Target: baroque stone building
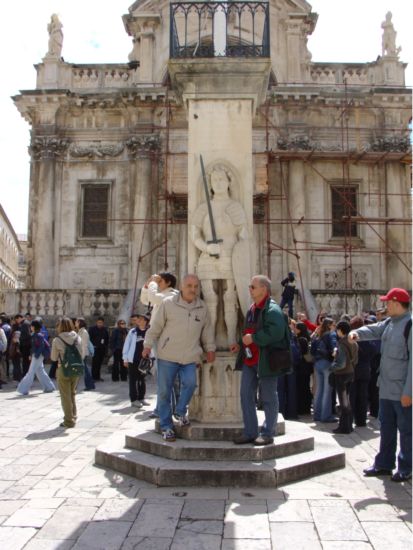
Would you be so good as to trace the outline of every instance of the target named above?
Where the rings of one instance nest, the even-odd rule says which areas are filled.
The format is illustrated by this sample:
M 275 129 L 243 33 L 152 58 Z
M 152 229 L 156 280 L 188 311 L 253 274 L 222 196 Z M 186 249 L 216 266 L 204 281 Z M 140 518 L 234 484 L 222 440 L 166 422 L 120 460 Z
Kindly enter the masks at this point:
M 303 289 L 312 291 L 318 307 L 353 313 L 375 305 L 377 292 L 393 286 L 411 287 L 410 205 L 409 196 L 411 151 L 408 128 L 411 112 L 411 93 L 404 83 L 405 65 L 400 59 L 390 15 L 383 24 L 383 53 L 370 63 L 321 63 L 313 60 L 307 46 L 308 35 L 316 31 L 317 16 L 305 0 L 273 0 L 255 3 L 248 16 L 239 2 L 222 3 L 226 16 L 221 47 L 216 45 L 217 13 L 205 11 L 206 2 L 179 5 L 163 0 L 137 0 L 122 18 L 133 48 L 126 63 L 80 65 L 61 58 L 63 34 L 55 19 L 49 26 L 49 51 L 37 66 L 37 86 L 14 97 L 14 103 L 31 128 L 31 170 L 30 183 L 27 287 L 33 289 L 32 303 L 58 311 L 77 313 L 79 308 L 97 312 L 118 309 L 126 292 L 140 287 L 150 274 L 165 268 L 181 276 L 190 269 L 191 246 L 188 240 L 188 191 L 195 183 L 188 135 L 189 121 L 188 97 L 208 96 L 214 102 L 220 74 L 242 76 L 246 87 L 219 91 L 241 101 L 253 96 L 247 89 L 259 61 L 262 86 L 252 100 L 252 214 L 255 272 L 267 273 L 277 282 L 289 271 L 297 272 Z M 51 295 L 40 298 L 39 290 L 52 291 Z M 105 296 L 93 310 L 97 294 Z
M 18 288 L 18 261 L 20 250 L 18 238 L 2 206 L 0 204 L 0 290 L 13 289 Z

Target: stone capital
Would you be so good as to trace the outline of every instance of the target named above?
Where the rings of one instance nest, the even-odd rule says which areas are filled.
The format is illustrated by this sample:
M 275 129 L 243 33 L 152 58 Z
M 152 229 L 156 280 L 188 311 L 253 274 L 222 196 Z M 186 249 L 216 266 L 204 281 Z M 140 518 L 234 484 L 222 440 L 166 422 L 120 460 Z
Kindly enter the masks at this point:
M 51 160 L 63 157 L 67 150 L 71 140 L 59 138 L 54 136 L 41 136 L 33 138 L 28 149 L 33 160 Z
M 127 15 L 123 16 L 123 20 L 125 28 L 128 34 L 134 38 L 135 40 L 139 40 L 142 36 L 152 36 L 153 38 L 155 32 L 161 21 L 161 17 L 159 14 L 145 13 L 140 14 L 132 15 Z
M 228 99 L 232 100 L 243 99 L 251 101 L 253 113 L 265 100 L 271 68 L 271 60 L 264 58 L 223 58 L 201 59 L 169 59 L 168 69 L 173 89 L 176 93 L 178 98 L 187 106 L 189 101 L 206 99 L 223 100 Z
M 160 151 L 160 139 L 159 135 L 155 134 L 142 134 L 130 137 L 126 142 L 126 144 L 130 158 L 149 158 L 151 154 Z

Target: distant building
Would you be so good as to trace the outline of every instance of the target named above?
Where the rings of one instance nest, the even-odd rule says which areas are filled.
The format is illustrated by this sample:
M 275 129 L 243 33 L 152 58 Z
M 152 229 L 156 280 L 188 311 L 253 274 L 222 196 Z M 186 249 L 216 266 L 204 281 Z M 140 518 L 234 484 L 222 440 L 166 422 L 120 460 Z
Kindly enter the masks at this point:
M 27 235 L 23 234 L 19 234 L 18 237 L 19 241 L 20 249 L 18 260 L 18 288 L 22 289 L 26 288 L 27 266 Z
M 18 265 L 20 250 L 18 238 L 2 206 L 0 204 L 0 290 L 11 289 L 15 289 L 19 287 L 18 282 Z

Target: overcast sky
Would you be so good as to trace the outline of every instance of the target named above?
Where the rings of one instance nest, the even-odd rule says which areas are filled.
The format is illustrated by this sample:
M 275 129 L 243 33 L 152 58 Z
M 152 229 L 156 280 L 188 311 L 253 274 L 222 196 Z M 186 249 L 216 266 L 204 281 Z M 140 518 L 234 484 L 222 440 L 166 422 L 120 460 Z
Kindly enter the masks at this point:
M 0 47 L 2 66 L 2 84 L 0 90 L 0 156 L 1 164 L 0 201 L 17 233 L 27 233 L 27 211 L 29 180 L 29 156 L 27 152 L 29 141 L 29 126 L 21 117 L 10 98 L 21 90 L 35 89 L 36 74 L 33 65 L 40 62 L 47 50 L 48 39 L 47 26 L 52 13 L 58 13 L 63 26 L 64 39 L 62 55 L 67 62 L 80 63 L 126 62 L 133 43 L 124 30 L 121 16 L 126 13 L 133 0 L 43 0 L 36 2 L 32 0 L 21 0 L 17 2 L 3 2 L 0 32 Z M 393 23 L 397 33 L 397 45 L 402 46 L 401 61 L 413 63 L 413 42 L 412 38 L 413 2 L 409 0 L 311 0 L 310 4 L 319 17 L 316 28 L 308 43 L 314 61 L 351 62 L 373 62 L 381 52 L 382 23 L 388 10 L 393 12 Z M 406 85 L 413 86 L 413 67 L 409 65 L 406 75 Z

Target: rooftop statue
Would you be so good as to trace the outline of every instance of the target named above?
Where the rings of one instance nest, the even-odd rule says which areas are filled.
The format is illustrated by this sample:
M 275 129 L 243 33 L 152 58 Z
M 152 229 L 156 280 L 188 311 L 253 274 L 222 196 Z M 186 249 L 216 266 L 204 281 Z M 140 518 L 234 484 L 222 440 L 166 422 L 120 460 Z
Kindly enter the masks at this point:
M 383 30 L 382 41 L 382 56 L 398 56 L 399 52 L 401 51 L 401 47 L 396 48 L 396 36 L 397 34 L 391 21 L 392 17 L 391 11 L 387 12 L 385 21 L 383 22 L 381 26 Z
M 58 14 L 53 14 L 47 28 L 49 34 L 48 51 L 46 57 L 60 58 L 62 50 L 63 42 L 63 34 L 62 30 L 63 26 L 59 19 Z

